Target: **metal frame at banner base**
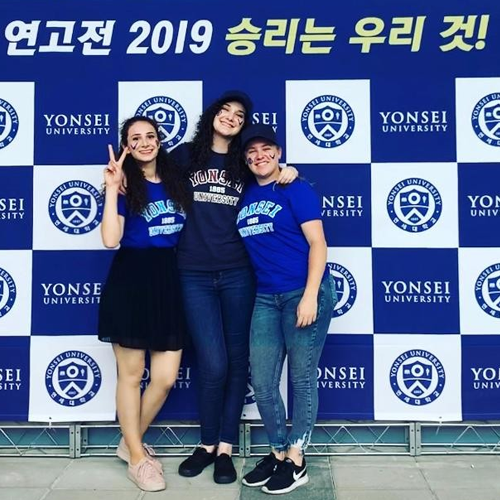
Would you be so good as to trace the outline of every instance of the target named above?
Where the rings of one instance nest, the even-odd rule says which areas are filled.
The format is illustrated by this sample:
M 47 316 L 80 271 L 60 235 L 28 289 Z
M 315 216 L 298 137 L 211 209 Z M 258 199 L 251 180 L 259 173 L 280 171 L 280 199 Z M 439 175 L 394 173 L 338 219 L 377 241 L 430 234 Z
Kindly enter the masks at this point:
M 312 456 L 351 455 L 404 455 L 411 456 L 437 454 L 500 454 L 500 421 L 447 423 L 397 422 L 340 421 L 319 421 L 315 427 L 307 453 Z M 47 424 L 0 422 L 0 457 L 14 456 L 79 458 L 93 456 L 115 456 L 117 446 L 122 435 L 116 422 L 96 423 Z M 152 424 L 144 439 L 153 446 L 159 456 L 178 456 L 189 455 L 199 443 L 200 435 L 198 422 L 169 421 Z M 239 445 L 234 450 L 236 456 L 246 457 L 266 455 L 269 451 L 263 426 L 259 420 L 240 423 Z

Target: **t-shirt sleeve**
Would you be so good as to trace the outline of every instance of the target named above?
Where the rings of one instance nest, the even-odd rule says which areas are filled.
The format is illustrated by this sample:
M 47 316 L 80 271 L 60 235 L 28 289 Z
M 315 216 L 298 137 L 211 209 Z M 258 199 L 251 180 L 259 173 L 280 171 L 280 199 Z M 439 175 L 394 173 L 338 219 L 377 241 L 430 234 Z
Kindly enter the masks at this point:
M 299 225 L 312 220 L 321 220 L 321 210 L 320 201 L 318 196 L 310 184 L 306 181 L 297 180 L 290 186 L 289 197 L 289 202 L 295 218 Z
M 126 202 L 126 198 L 124 195 L 120 194 L 118 196 L 118 205 L 117 210 L 119 215 L 126 217 L 127 211 Z

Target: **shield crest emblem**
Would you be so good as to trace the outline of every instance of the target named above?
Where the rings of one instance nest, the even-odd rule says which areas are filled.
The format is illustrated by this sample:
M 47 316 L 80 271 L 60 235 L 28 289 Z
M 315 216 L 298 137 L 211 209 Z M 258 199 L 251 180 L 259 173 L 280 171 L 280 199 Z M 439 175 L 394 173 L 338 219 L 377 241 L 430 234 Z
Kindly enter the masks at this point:
M 324 107 L 315 109 L 313 113 L 313 125 L 316 133 L 323 141 L 331 141 L 337 138 L 342 127 L 343 121 L 343 114 L 341 110 L 328 104 L 327 103 Z
M 91 208 L 91 195 L 83 194 L 77 191 L 73 191 L 73 192 L 61 195 L 61 210 L 64 217 L 70 224 L 77 227 L 83 225 L 90 216 Z
M 491 135 L 500 138 L 500 103 L 494 102 L 484 107 L 484 115 L 485 125 Z
M 66 365 L 58 367 L 58 379 L 60 387 L 64 395 L 70 398 L 74 398 L 81 394 L 87 384 L 88 378 L 88 367 L 79 365 L 75 363 L 70 363 Z
M 423 219 L 427 216 L 429 209 L 429 197 L 428 193 L 423 193 L 414 189 L 403 193 L 400 195 L 400 207 L 401 211 L 408 221 L 414 224 L 421 223 Z
M 487 287 L 489 296 L 491 300 L 495 306 L 500 306 L 500 275 L 495 277 L 491 277 L 487 279 Z
M 5 110 L 1 109 L 0 110 L 0 135 L 2 135 L 4 134 L 7 122 L 7 113 Z
M 176 112 L 169 107 L 160 104 L 153 109 L 149 109 L 145 112 L 145 116 L 155 121 L 158 125 L 160 133 L 160 140 L 163 141 L 167 139 L 172 133 L 174 129 L 176 121 Z
M 422 361 L 414 361 L 413 363 L 409 363 L 403 367 L 402 380 L 408 392 L 412 394 L 412 396 L 417 398 L 420 397 L 427 392 L 432 383 L 432 365 L 425 363 Z

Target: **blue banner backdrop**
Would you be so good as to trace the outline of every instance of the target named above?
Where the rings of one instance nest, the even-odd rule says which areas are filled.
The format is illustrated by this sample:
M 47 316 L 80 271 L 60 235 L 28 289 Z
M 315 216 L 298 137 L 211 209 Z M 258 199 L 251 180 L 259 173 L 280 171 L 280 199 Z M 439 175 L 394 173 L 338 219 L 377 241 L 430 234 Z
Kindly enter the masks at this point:
M 318 372 L 320 399 L 319 418 L 445 420 L 500 419 L 500 69 L 497 64 L 500 41 L 500 4 L 491 0 L 412 3 L 389 0 L 364 0 L 343 4 L 314 1 L 232 3 L 216 0 L 155 0 L 139 5 L 132 0 L 90 2 L 86 0 L 3 0 L 0 31 L 0 420 L 78 421 L 114 418 L 114 360 L 110 348 L 96 341 L 96 310 L 112 252 L 103 249 L 98 228 L 103 209 L 100 189 L 108 142 L 116 145 L 119 122 L 133 114 L 147 114 L 159 121 L 166 135 L 165 146 L 171 150 L 191 137 L 203 107 L 228 88 L 246 90 L 254 100 L 253 122 L 273 125 L 284 148 L 286 159 L 314 184 L 321 199 L 329 249 L 329 268 L 341 293 Z M 159 417 L 180 419 L 197 417 L 196 368 L 193 353 L 186 353 L 177 384 Z M 255 415 L 253 392 L 249 385 L 245 415 Z

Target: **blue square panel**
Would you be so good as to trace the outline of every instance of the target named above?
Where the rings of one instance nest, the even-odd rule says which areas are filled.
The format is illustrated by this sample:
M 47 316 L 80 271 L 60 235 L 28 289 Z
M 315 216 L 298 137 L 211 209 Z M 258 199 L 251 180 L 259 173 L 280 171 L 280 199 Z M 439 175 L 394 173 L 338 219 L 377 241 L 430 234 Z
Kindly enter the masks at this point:
M 30 372 L 30 337 L 16 337 L 0 336 L 0 421 L 26 421 L 28 417 Z
M 34 251 L 33 256 L 32 335 L 96 335 L 98 312 L 101 290 L 106 278 L 114 252 L 108 251 Z
M 500 163 L 480 164 L 459 164 L 458 168 L 459 208 L 459 241 L 461 247 L 500 247 Z
M 458 249 L 373 249 L 373 292 L 375 333 L 440 333 L 444 334 L 459 333 L 458 255 Z
M 499 366 L 500 352 L 500 335 L 462 335 L 462 403 L 464 420 L 500 420 L 500 370 Z
M 164 420 L 199 419 L 198 409 L 199 407 L 198 403 L 197 382 L 200 373 L 197 369 L 194 350 L 189 349 L 185 349 L 182 355 L 182 359 L 178 374 L 177 379 L 164 405 L 156 417 L 156 420 Z M 147 387 L 150 381 L 149 364 L 148 365 L 145 381 L 143 380 L 143 388 Z
M 373 335 L 348 335 L 334 334 L 327 337 L 318 368 L 317 381 L 319 400 L 318 419 L 373 419 Z
M 456 156 L 455 133 L 455 91 L 454 80 L 450 78 L 433 82 L 430 78 L 418 78 L 407 79 L 371 78 L 371 98 L 372 162 L 423 162 L 427 161 L 442 162 L 455 161 Z
M 89 80 L 74 78 L 69 82 L 63 79 L 54 80 L 49 83 L 42 81 L 37 83 L 35 105 L 35 124 L 37 132 L 35 136 L 35 165 L 86 164 L 103 164 L 108 162 L 107 143 L 118 144 L 117 103 L 117 84 L 114 80 L 101 78 Z M 69 163 L 68 158 L 74 158 Z
M 310 182 L 321 199 L 322 217 L 326 238 L 329 246 L 339 247 L 352 246 L 371 246 L 371 187 L 370 180 L 371 176 L 370 165 L 353 164 L 351 165 L 297 165 L 300 175 Z
M 0 249 L 31 249 L 32 243 L 33 207 L 33 167 L 2 167 L 0 170 L 0 184 L 1 188 L 0 201 Z

